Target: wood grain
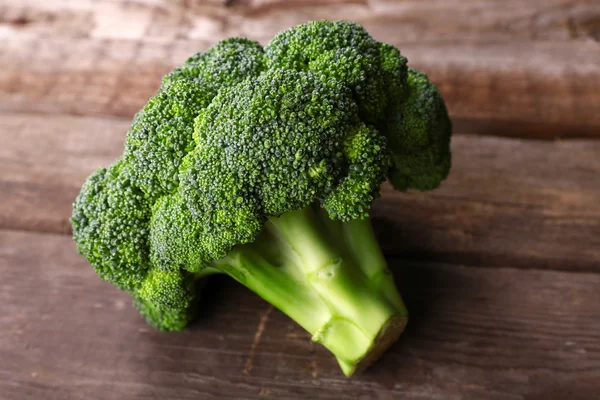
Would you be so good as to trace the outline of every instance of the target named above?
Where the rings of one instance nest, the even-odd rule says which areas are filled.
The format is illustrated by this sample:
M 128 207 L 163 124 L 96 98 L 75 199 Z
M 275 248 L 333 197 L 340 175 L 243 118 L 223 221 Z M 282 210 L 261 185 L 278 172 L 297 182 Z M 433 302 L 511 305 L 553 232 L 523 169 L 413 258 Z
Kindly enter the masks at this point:
M 597 178 L 600 174 L 600 141 L 569 141 L 543 142 L 456 135 L 452 144 L 454 159 L 451 175 L 437 191 L 422 193 L 397 193 L 384 184 L 382 199 L 375 203 L 373 213 L 375 225 L 386 254 L 416 259 L 477 265 L 600 271 L 600 189 Z M 70 233 L 71 205 L 87 175 L 100 166 L 108 165 L 121 154 L 125 135 L 129 125 L 127 121 L 84 117 L 17 114 L 1 116 L 0 132 L 7 132 L 0 150 L 0 220 L 0 228 L 61 233 Z
M 5 400 L 268 399 L 597 400 L 600 395 L 600 140 L 600 98 L 600 3 L 596 0 L 137 0 L 0 0 L 0 277 L 0 399 Z M 396 193 L 386 184 L 373 210 L 373 223 L 411 314 L 406 334 L 370 370 L 352 379 L 344 379 L 330 353 L 310 342 L 308 334 L 273 307 L 227 277 L 214 277 L 204 294 L 205 304 L 198 321 L 182 333 L 159 333 L 146 325 L 131 306 L 129 297 L 98 278 L 83 258 L 76 254 L 70 235 L 71 204 L 87 174 L 119 157 L 132 115 L 154 94 L 163 75 L 191 55 L 226 37 L 243 35 L 265 43 L 278 31 L 293 25 L 320 18 L 353 20 L 364 25 L 376 39 L 397 45 L 415 67 L 428 73 L 444 95 L 455 125 L 452 174 L 437 191 Z M 529 141 L 522 138 L 553 139 L 560 137 L 570 140 Z M 520 139 L 485 137 L 481 135 L 512 136 Z
M 450 176 L 437 191 L 404 194 L 385 189 L 382 201 L 375 203 L 373 213 L 375 224 L 381 232 L 380 240 L 387 253 L 413 258 L 462 263 L 473 265 L 514 266 L 525 268 L 544 268 L 597 271 L 600 266 L 600 183 L 600 142 L 590 141 L 543 142 L 462 136 L 455 136 L 452 147 L 453 163 Z
M 125 135 L 130 123 L 124 121 L 96 118 L 77 118 L 65 116 L 43 116 L 31 114 L 0 115 L 0 137 L 3 144 L 0 148 L 1 171 L 0 176 L 0 227 L 9 229 L 47 231 L 69 233 L 71 228 L 69 221 L 71 206 L 86 176 L 99 167 L 108 165 L 122 153 Z
M 518 0 L 323 0 L 217 0 L 210 1 L 160 0 L 48 0 L 41 2 L 34 0 L 0 0 L 3 22 L 7 24 L 6 33 L 26 33 L 82 37 L 171 41 L 178 39 L 215 41 L 231 36 L 250 36 L 262 41 L 268 41 L 276 32 L 307 21 L 321 19 L 350 19 L 362 24 L 378 38 L 395 37 L 404 42 L 479 42 L 483 40 L 599 40 L 598 19 L 600 7 L 595 0 L 532 0 L 525 2 Z
M 42 3 L 30 0 L 17 3 L 0 0 L 4 24 L 0 34 L 5 40 L 0 49 L 0 111 L 27 111 L 131 117 L 155 91 L 163 75 L 193 53 L 204 50 L 217 40 L 231 36 L 247 36 L 265 43 L 278 31 L 301 22 L 320 18 L 351 19 L 365 25 L 376 38 L 397 45 L 410 60 L 411 65 L 428 73 L 439 86 L 458 128 L 463 132 L 544 138 L 563 137 L 600 137 L 600 48 L 597 41 L 600 36 L 600 3 L 593 1 L 540 0 L 530 1 L 378 1 L 372 2 L 250 1 L 219 2 L 215 3 L 150 1 L 50 1 Z
M 412 317 L 404 336 L 373 368 L 348 381 L 342 375 L 326 350 L 310 343 L 308 335 L 279 311 L 268 312 L 269 305 L 226 277 L 216 277 L 205 294 L 205 308 L 198 322 L 182 333 L 158 333 L 147 326 L 131 307 L 127 295 L 98 279 L 92 269 L 75 252 L 69 237 L 52 234 L 0 232 L 0 274 L 3 278 L 0 306 L 0 392 L 5 400 L 44 398 L 48 400 L 177 398 L 182 399 L 234 398 L 337 399 L 375 398 L 382 399 L 532 399 L 575 384 L 580 398 L 591 399 L 600 391 L 600 326 L 599 293 L 600 274 L 516 270 L 511 268 L 482 269 L 432 264 L 414 264 L 390 260 Z M 256 331 L 262 322 L 264 328 L 255 352 L 250 353 Z M 251 355 L 252 371 L 243 374 Z

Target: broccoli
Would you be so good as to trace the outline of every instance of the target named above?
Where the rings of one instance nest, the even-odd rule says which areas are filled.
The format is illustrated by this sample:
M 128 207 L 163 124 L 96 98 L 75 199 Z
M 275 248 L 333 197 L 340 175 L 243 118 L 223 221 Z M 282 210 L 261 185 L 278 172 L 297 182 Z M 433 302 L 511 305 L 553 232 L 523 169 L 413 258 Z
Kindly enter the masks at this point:
M 372 202 L 379 197 L 380 186 L 387 178 L 397 190 L 428 190 L 436 188 L 449 172 L 451 123 L 441 95 L 425 75 L 408 67 L 407 61 L 395 47 L 375 41 L 361 26 L 350 22 L 314 21 L 280 32 L 266 47 L 244 38 L 231 38 L 189 58 L 184 65 L 168 74 L 156 95 L 134 116 L 122 156 L 107 168 L 99 168 L 85 182 L 73 206 L 72 227 L 79 252 L 93 265 L 99 276 L 131 294 L 140 313 L 151 324 L 160 330 L 181 330 L 194 318 L 201 302 L 201 289 L 210 274 L 228 274 L 289 316 L 334 354 L 347 377 L 371 364 L 400 336 L 409 317 L 368 219 Z

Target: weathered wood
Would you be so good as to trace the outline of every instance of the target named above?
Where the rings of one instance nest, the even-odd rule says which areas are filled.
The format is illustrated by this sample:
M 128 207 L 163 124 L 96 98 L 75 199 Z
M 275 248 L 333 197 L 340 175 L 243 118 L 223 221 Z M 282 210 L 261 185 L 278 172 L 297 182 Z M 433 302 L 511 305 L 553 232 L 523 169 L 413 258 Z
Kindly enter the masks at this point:
M 43 116 L 32 114 L 0 115 L 0 136 L 2 144 L 0 148 L 0 227 L 9 229 L 47 231 L 69 233 L 71 228 L 69 221 L 71 206 L 85 177 L 98 167 L 107 166 L 122 153 L 125 135 L 130 123 L 126 121 L 96 118 L 77 118 L 66 116 Z
M 454 159 L 451 175 L 437 191 L 423 193 L 397 193 L 384 184 L 382 199 L 375 203 L 373 212 L 375 225 L 386 253 L 411 258 L 478 265 L 531 267 L 573 270 L 600 270 L 600 187 L 597 180 L 600 175 L 600 142 L 588 141 L 540 142 L 456 135 L 452 144 Z M 121 154 L 125 135 L 129 125 L 128 121 L 83 117 L 16 114 L 0 117 L 0 132 L 6 132 L 0 154 L 0 228 L 65 233 L 70 233 L 71 205 L 85 177 L 98 167 L 108 165 Z
M 516 266 L 527 268 L 550 268 L 570 270 L 598 270 L 600 263 L 600 143 L 592 141 L 542 142 L 466 136 L 457 136 L 452 140 L 453 164 L 449 178 L 434 192 L 404 194 L 385 189 L 382 201 L 375 203 L 374 212 L 375 224 L 382 233 L 380 239 L 388 254 L 446 262 L 450 261 L 475 265 Z
M 434 42 L 445 41 L 480 42 L 484 40 L 597 40 L 600 7 L 595 0 L 532 0 L 525 2 L 518 0 L 476 0 L 467 2 L 459 0 L 224 0 L 203 1 L 137 0 L 48 0 L 41 2 L 35 0 L 0 0 L 0 7 L 7 32 L 61 35 L 75 37 L 158 40 L 191 39 L 218 40 L 231 36 L 250 36 L 262 41 L 268 41 L 275 32 L 307 21 L 326 18 L 354 20 L 364 25 L 378 38 L 398 37 L 403 42 Z
M 378 39 L 399 46 L 412 65 L 428 73 L 447 101 L 457 132 L 542 138 L 567 137 L 600 138 L 600 3 L 595 0 L 323 0 L 0 0 L 0 307 L 0 398 L 10 400 L 269 398 L 296 399 L 494 399 L 503 400 L 598 399 L 600 391 L 600 141 L 537 142 L 456 135 L 453 141 L 454 164 L 450 178 L 436 192 L 399 194 L 384 184 L 383 197 L 374 205 L 374 225 L 412 316 L 406 334 L 370 371 L 350 380 L 343 378 L 329 352 L 310 342 L 308 334 L 258 297 L 225 277 L 215 277 L 205 293 L 205 305 L 198 322 L 182 333 L 158 333 L 146 325 L 131 307 L 129 297 L 96 277 L 91 267 L 77 253 L 69 236 L 71 205 L 85 177 L 95 168 L 109 164 L 120 154 L 131 117 L 157 89 L 162 75 L 191 55 L 228 36 L 247 36 L 266 43 L 275 32 L 311 19 L 349 19 L 361 23 Z
M 600 391 L 600 291 L 600 274 L 516 270 L 511 268 L 483 269 L 390 261 L 412 317 L 403 339 L 367 372 L 347 381 L 340 373 L 333 359 L 324 349 L 309 342 L 309 336 L 293 322 L 247 290 L 223 277 L 214 278 L 205 295 L 205 308 L 198 322 L 182 333 L 158 333 L 146 325 L 131 307 L 128 296 L 98 279 L 90 266 L 76 254 L 69 237 L 51 234 L 0 232 L 0 276 L 4 277 L 0 299 L 0 392 L 5 400 L 44 399 L 48 400 L 176 398 L 180 399 L 217 398 L 354 399 L 359 398 L 432 399 L 541 399 L 557 390 L 577 386 L 580 398 L 591 399 Z M 262 323 L 262 335 L 254 335 Z
M 1 13 L 7 22 L 0 57 L 0 111 L 34 111 L 131 117 L 155 91 L 162 75 L 192 54 L 225 37 L 244 35 L 266 43 L 275 32 L 306 20 L 323 18 L 352 19 L 365 25 L 375 37 L 401 47 L 414 67 L 427 72 L 443 93 L 457 126 L 463 131 L 534 137 L 577 136 L 600 137 L 600 50 L 596 42 L 600 28 L 600 3 L 593 1 L 541 0 L 529 1 L 432 1 L 325 2 L 242 1 L 224 2 L 217 6 L 200 2 L 128 1 L 65 2 L 61 1 L 40 2 L 31 0 L 17 4 L 4 0 Z

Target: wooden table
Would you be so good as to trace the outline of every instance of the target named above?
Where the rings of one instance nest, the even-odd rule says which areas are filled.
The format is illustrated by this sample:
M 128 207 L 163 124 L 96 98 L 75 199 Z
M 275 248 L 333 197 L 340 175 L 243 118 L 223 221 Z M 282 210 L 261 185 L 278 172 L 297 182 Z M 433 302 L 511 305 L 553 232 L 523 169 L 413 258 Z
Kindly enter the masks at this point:
M 600 5 L 599 1 L 523 0 L 367 0 L 292 1 L 274 0 L 71 0 L 0 0 L 0 398 L 9 400 L 269 398 L 294 399 L 600 399 L 600 76 Z M 277 31 L 309 19 L 352 19 L 365 25 L 376 38 L 398 45 L 414 66 L 428 73 L 441 89 L 457 128 L 452 145 L 454 161 L 450 178 L 435 192 L 399 194 L 386 187 L 374 208 L 374 224 L 412 316 L 403 338 L 371 369 L 352 379 L 343 378 L 333 358 L 288 318 L 239 285 L 221 276 L 212 281 L 199 321 L 182 333 L 159 333 L 148 327 L 131 307 L 129 297 L 101 280 L 75 251 L 68 220 L 72 202 L 86 176 L 98 166 L 107 165 L 120 154 L 131 117 L 156 90 L 162 75 L 193 53 L 226 36 L 243 35 L 265 42 Z

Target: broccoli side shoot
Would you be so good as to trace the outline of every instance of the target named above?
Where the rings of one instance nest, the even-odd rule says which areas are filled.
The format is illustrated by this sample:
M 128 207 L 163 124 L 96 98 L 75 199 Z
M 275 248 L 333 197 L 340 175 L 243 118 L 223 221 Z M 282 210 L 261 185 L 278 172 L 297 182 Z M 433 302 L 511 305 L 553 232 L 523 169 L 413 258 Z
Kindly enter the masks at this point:
M 451 163 L 450 138 L 452 127 L 444 102 L 436 87 L 428 80 L 426 75 L 410 68 L 404 96 L 390 107 L 390 113 L 385 130 L 391 150 L 393 165 L 389 172 L 390 183 L 398 190 L 404 190 L 412 188 L 420 190 L 428 190 L 435 189 L 448 175 Z
M 78 245 L 77 250 L 92 264 L 99 276 L 131 294 L 135 299 L 135 304 L 147 321 L 157 328 L 167 330 L 180 330 L 195 317 L 195 303 L 199 296 L 195 288 L 196 279 L 205 274 L 192 275 L 178 270 L 163 272 L 151 265 L 148 241 L 148 236 L 151 211 L 142 192 L 133 185 L 128 167 L 120 160 L 107 168 L 100 168 L 91 175 L 83 186 L 73 206 L 72 222 L 74 239 Z

